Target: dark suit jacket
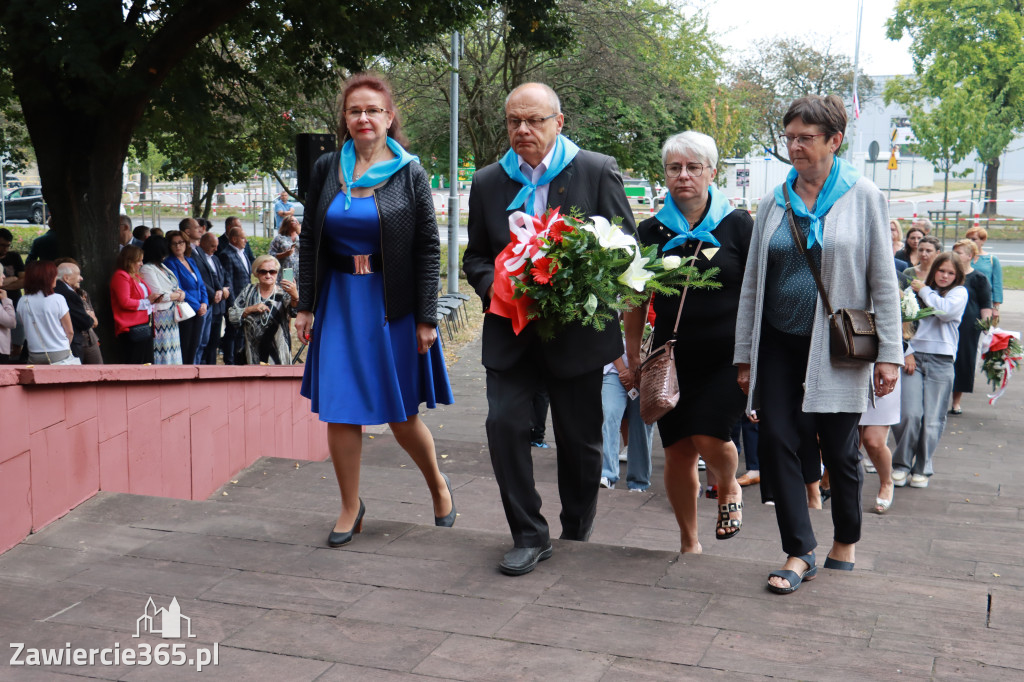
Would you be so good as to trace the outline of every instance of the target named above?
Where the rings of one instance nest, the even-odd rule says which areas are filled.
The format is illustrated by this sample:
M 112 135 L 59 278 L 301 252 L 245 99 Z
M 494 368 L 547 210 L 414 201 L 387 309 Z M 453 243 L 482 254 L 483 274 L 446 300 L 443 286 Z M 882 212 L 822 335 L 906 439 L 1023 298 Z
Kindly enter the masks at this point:
M 618 324 L 610 323 L 600 332 L 580 324 L 569 325 L 556 339 L 542 343 L 533 324 L 529 325 L 516 337 L 509 319 L 489 314 L 485 316 L 483 334 L 483 363 L 488 369 L 508 370 L 537 346 L 547 367 L 555 377 L 573 377 L 603 366 L 621 355 L 624 350 Z M 487 291 L 494 281 L 494 258 L 509 242 L 508 216 L 513 212 L 505 210 L 521 188 L 520 184 L 512 180 L 497 163 L 479 170 L 474 177 L 469 200 L 469 241 L 463 262 L 468 281 L 481 298 L 485 309 L 490 306 Z M 580 150 L 574 159 L 550 184 L 547 207 L 560 207 L 563 214 L 577 207 L 585 216 L 600 215 L 610 219 L 621 217 L 625 231 L 635 234 L 635 223 L 615 160 L 606 155 Z
M 217 255 L 220 256 L 227 248 L 230 244 L 227 237 L 226 233 L 218 236 L 218 246 Z M 244 251 L 250 263 L 255 259 L 249 243 L 247 240 Z
M 93 321 L 86 311 L 83 300 L 66 282 L 58 278 L 54 292 L 64 297 L 68 305 L 72 325 L 75 335 L 71 343 L 71 350 L 76 357 L 80 355 L 82 345 L 79 332 L 87 331 L 93 327 Z
M 227 301 L 227 306 L 232 305 L 236 295 L 240 294 L 247 285 L 251 283 L 251 272 L 241 261 L 235 249 L 231 247 L 219 253 L 218 256 L 223 267 L 230 291 L 230 295 Z M 253 261 L 249 261 L 250 269 Z
M 219 303 L 213 303 L 215 293 L 227 285 L 225 270 L 219 259 L 214 254 L 214 260 L 217 264 L 215 270 L 209 263 L 205 252 L 200 253 L 194 252 L 192 258 L 207 289 L 209 311 L 214 315 L 226 313 L 226 302 L 223 298 Z

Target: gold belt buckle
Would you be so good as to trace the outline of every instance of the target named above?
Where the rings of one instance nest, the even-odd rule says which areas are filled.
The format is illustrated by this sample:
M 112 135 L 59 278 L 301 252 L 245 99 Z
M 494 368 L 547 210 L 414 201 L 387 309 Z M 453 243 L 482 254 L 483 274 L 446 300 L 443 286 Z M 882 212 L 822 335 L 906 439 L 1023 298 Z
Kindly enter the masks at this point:
M 371 266 L 370 255 L 362 254 L 362 255 L 353 255 L 353 274 L 360 275 L 365 275 L 373 273 Z

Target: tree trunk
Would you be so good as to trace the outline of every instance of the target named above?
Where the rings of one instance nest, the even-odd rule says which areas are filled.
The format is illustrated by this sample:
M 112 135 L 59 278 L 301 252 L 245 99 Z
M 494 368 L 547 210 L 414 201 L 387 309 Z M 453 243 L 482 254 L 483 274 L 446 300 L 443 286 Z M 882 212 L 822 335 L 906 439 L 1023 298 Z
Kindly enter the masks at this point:
M 118 228 L 122 181 L 122 168 L 131 134 L 131 125 L 125 121 L 91 120 L 80 112 L 60 111 L 43 126 L 37 117 L 31 130 L 42 184 L 45 188 L 47 202 L 58 238 L 61 255 L 74 257 L 79 263 L 84 277 L 83 285 L 90 297 L 100 323 L 96 330 L 99 336 L 105 362 L 118 362 L 119 354 L 114 342 L 114 330 L 110 304 L 109 283 L 118 251 Z M 66 125 L 68 120 L 77 120 L 74 126 Z
M 983 215 L 990 217 L 996 215 L 996 204 L 994 203 L 997 199 L 998 189 L 997 185 L 998 181 L 998 173 L 1000 166 L 1000 160 L 998 156 L 991 162 L 986 164 L 985 169 L 985 178 L 987 194 L 987 198 L 991 202 L 984 204 Z
M 190 202 L 191 206 L 190 216 L 198 216 L 203 215 L 202 207 L 204 194 L 202 190 L 203 184 L 203 178 L 200 176 L 192 176 L 191 181 L 192 185 L 191 198 Z
M 148 174 L 144 172 L 140 172 L 139 195 L 139 202 L 146 200 L 146 194 L 148 190 L 150 182 L 150 179 Z
M 225 189 L 223 183 L 221 183 L 216 185 L 217 198 L 217 202 L 218 206 L 227 204 L 225 193 L 224 195 Z

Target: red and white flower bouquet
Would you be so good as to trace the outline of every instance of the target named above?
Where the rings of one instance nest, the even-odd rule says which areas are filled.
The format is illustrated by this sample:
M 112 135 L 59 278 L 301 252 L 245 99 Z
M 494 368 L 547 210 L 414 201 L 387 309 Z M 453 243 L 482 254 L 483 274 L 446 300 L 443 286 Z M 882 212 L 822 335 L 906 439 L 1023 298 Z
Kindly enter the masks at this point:
M 657 258 L 657 245 L 641 247 L 632 235 L 622 231 L 619 220 L 612 222 L 598 215 L 590 218 L 561 214 L 557 208 L 539 218 L 519 211 L 509 216 L 511 241 L 496 258 L 494 288 L 490 311 L 511 320 L 515 334 L 519 333 L 534 320 L 543 339 L 551 339 L 566 325 L 577 322 L 599 329 L 614 319 L 616 311 L 630 309 L 647 301 L 652 292 L 674 295 L 685 285 L 698 288 L 716 288 L 721 285 L 713 279 L 719 269 L 711 268 L 703 272 L 677 256 Z

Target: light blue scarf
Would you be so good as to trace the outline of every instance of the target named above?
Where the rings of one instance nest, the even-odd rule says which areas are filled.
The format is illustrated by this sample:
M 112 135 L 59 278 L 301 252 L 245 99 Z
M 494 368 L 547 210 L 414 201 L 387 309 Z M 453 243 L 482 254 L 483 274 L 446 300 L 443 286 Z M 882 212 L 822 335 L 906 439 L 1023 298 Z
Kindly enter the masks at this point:
M 524 174 L 519 166 L 519 158 L 514 150 L 510 149 L 501 160 L 500 164 L 510 178 L 524 186 L 505 210 L 517 210 L 521 208 L 530 215 L 535 215 L 535 192 L 538 187 L 548 184 L 563 171 L 575 157 L 579 149 L 571 140 L 560 134 L 556 139 L 550 166 L 536 183 L 531 182 Z
M 709 186 L 709 199 L 710 205 L 704 218 L 696 228 L 691 229 L 687 220 L 675 203 L 671 195 L 667 193 L 665 204 L 655 217 L 659 221 L 678 235 L 667 242 L 661 251 L 664 253 L 691 240 L 697 240 L 710 243 L 717 247 L 721 246 L 712 233 L 724 217 L 731 213 L 733 209 L 722 192 L 713 186 Z
M 419 161 L 419 157 L 409 154 L 397 141 L 387 136 L 386 141 L 388 147 L 396 156 L 392 159 L 376 163 L 354 182 L 352 179 L 356 161 L 354 142 L 350 138 L 343 146 L 340 156 L 340 166 L 345 185 L 345 210 L 351 209 L 351 192 L 354 187 L 372 187 L 387 180 L 395 173 L 412 161 Z
M 789 185 L 790 203 L 795 215 L 811 219 L 806 248 L 810 249 L 816 240 L 824 248 L 822 218 L 838 199 L 854 186 L 861 175 L 859 171 L 847 162 L 836 156 L 834 159 L 830 173 L 822 189 L 817 198 L 814 213 L 810 212 L 793 187 L 798 174 L 795 168 L 791 169 L 784 183 Z M 784 209 L 786 203 L 781 184 L 775 190 L 775 202 Z

